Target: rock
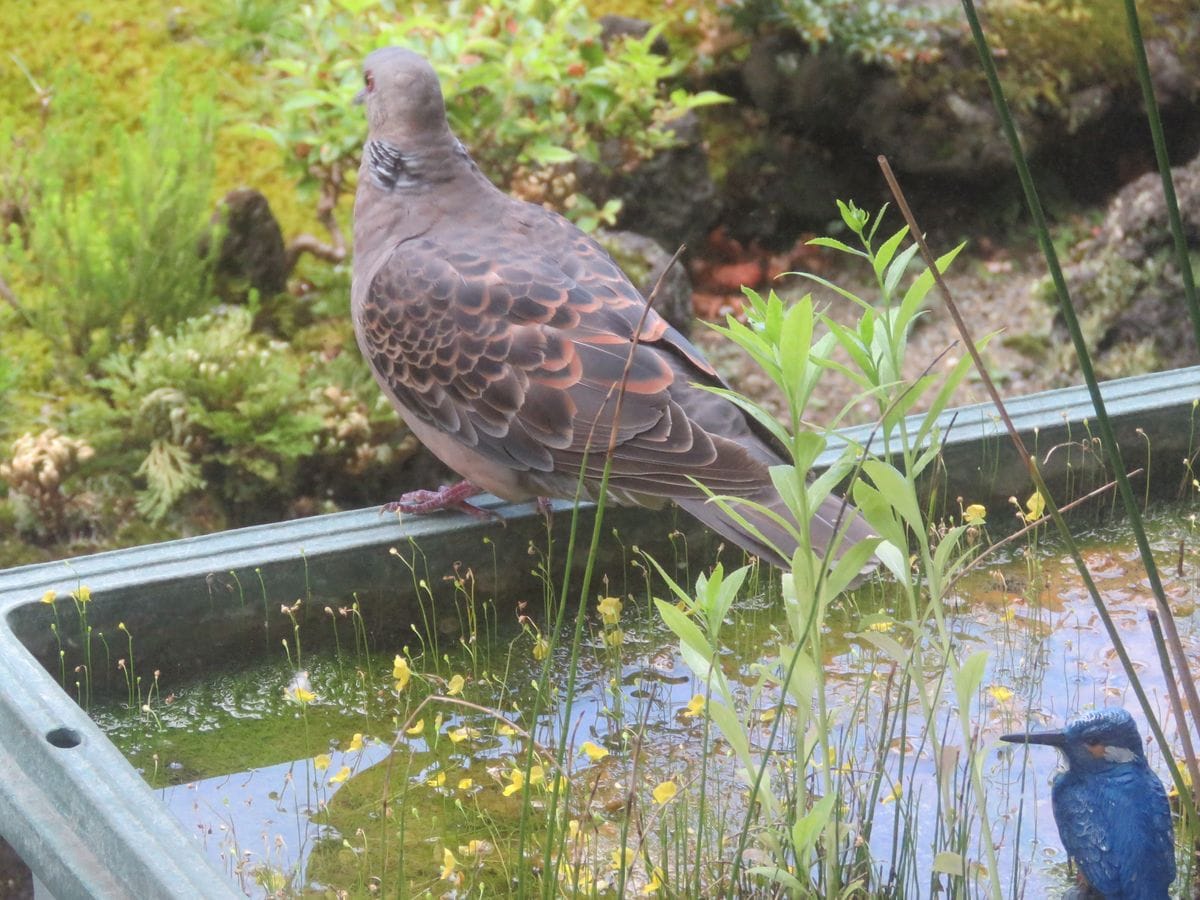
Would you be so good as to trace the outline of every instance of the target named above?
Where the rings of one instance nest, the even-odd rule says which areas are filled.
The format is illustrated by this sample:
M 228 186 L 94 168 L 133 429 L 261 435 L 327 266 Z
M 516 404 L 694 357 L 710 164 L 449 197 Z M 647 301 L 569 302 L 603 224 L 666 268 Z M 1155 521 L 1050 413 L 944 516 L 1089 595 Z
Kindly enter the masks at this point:
M 823 231 L 838 216 L 835 200 L 855 199 L 860 205 L 874 207 L 883 201 L 881 191 L 886 191 L 873 158 L 863 151 L 838 153 L 830 146 L 814 139 L 778 131 L 771 127 L 749 153 L 736 160 L 724 180 L 721 199 L 722 217 L 732 236 L 745 243 L 755 243 L 774 250 L 790 247 L 798 234 L 808 231 Z
M 719 211 L 716 202 L 716 187 L 709 173 L 707 152 L 703 144 L 699 120 L 693 112 L 658 126 L 674 134 L 678 146 L 662 151 L 630 168 L 617 141 L 600 147 L 600 165 L 579 161 L 574 172 L 582 192 L 591 198 L 618 198 L 623 202 L 617 223 L 619 228 L 647 235 L 674 251 L 680 244 L 696 245 L 715 221 Z M 599 18 L 602 29 L 601 40 L 606 48 L 616 39 L 623 36 L 642 38 L 651 30 L 651 23 L 626 16 L 606 15 Z M 664 57 L 670 54 L 669 45 L 661 35 L 650 45 L 653 52 Z
M 223 199 L 213 217 L 214 223 L 220 223 L 224 230 L 215 268 L 217 294 L 226 302 L 244 301 L 249 289 L 255 289 L 263 298 L 270 298 L 286 290 L 289 271 L 286 251 L 281 230 L 265 196 L 256 189 L 242 188 L 230 192 Z
M 606 50 L 615 39 L 628 36 L 638 40 L 644 37 L 652 27 L 651 23 L 645 20 L 633 17 L 611 14 L 607 14 L 599 17 L 598 21 L 601 27 L 601 41 Z M 654 53 L 664 56 L 669 55 L 669 46 L 665 38 L 660 33 L 651 44 L 651 49 Z
M 632 232 L 599 230 L 594 236 L 609 253 L 643 295 L 648 297 L 671 258 L 671 254 L 652 238 Z M 692 306 L 692 284 L 682 261 L 677 261 L 665 278 L 654 304 L 654 309 L 686 337 L 695 318 Z
M 720 210 L 716 200 L 717 189 L 709 173 L 707 154 L 702 142 L 698 118 L 691 112 L 662 126 L 671 129 L 680 143 L 676 146 L 659 152 L 627 172 L 621 164 L 619 147 L 601 148 L 602 166 L 580 161 L 575 172 L 582 193 L 594 198 L 618 197 L 623 203 L 617 222 L 619 228 L 649 236 L 673 251 L 681 244 L 696 245 L 716 220 Z
M 1136 179 L 1115 195 L 1095 236 L 1076 244 L 1070 255 L 1074 262 L 1063 271 L 1089 345 L 1095 349 L 1097 368 L 1108 378 L 1148 369 L 1166 369 L 1200 363 L 1194 332 L 1186 311 L 1182 275 L 1176 263 L 1160 176 L 1154 171 Z M 1188 164 L 1171 170 L 1187 242 L 1193 256 L 1200 247 L 1200 154 Z M 1057 340 L 1068 341 L 1066 328 L 1057 316 L 1053 331 Z

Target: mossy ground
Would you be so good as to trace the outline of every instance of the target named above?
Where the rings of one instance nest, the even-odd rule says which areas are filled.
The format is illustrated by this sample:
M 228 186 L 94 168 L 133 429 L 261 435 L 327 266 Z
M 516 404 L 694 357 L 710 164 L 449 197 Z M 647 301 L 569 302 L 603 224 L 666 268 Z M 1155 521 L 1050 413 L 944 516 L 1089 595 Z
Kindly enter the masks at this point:
M 253 53 L 253 35 L 245 31 L 246 20 L 237 16 L 238 0 L 201 0 L 185 7 L 154 0 L 64 0 L 58 3 L 26 8 L 26 14 L 0 16 L 0 42 L 13 56 L 2 61 L 5 77 L 0 80 L 0 124 L 7 123 L 19 134 L 34 137 L 47 118 L 55 115 L 54 97 L 69 80 L 84 77 L 94 81 L 100 101 L 77 126 L 82 139 L 98 140 L 101 149 L 94 168 L 100 172 L 114 169 L 112 134 L 137 127 L 157 79 L 171 67 L 183 84 L 213 90 L 221 116 L 217 137 L 215 199 L 239 185 L 253 185 L 267 196 L 287 235 L 316 227 L 312 206 L 299 195 L 283 167 L 280 147 L 245 131 L 244 122 L 270 120 L 269 96 L 261 87 L 273 75 Z M 258 4 L 276 8 L 281 17 L 293 3 Z

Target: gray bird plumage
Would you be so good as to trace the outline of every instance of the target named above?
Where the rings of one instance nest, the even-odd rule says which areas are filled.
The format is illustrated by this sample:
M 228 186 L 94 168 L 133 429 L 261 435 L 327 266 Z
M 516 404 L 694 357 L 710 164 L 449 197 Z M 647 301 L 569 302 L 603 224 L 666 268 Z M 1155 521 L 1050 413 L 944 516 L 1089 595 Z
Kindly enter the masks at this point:
M 358 342 L 384 392 L 420 441 L 471 484 L 511 501 L 574 496 L 581 469 L 588 490 L 598 490 L 623 371 L 645 306 L 640 294 L 601 246 L 557 214 L 510 197 L 491 184 L 448 128 L 439 80 L 425 58 L 399 47 L 370 53 L 365 62 L 363 93 L 369 125 L 355 200 L 352 312 Z M 770 516 L 744 513 L 778 552 L 723 513 L 690 479 L 694 477 L 716 493 L 756 500 L 790 520 L 767 472 L 784 459 L 771 437 L 730 402 L 695 385 L 725 386 L 700 352 L 651 309 L 641 325 L 623 400 L 609 485 L 610 496 L 619 501 L 654 506 L 670 498 L 724 537 L 775 564 L 788 568 L 796 540 Z M 815 546 L 826 548 L 837 524 L 847 545 L 871 535 L 852 507 L 832 496 L 822 506 L 811 529 Z

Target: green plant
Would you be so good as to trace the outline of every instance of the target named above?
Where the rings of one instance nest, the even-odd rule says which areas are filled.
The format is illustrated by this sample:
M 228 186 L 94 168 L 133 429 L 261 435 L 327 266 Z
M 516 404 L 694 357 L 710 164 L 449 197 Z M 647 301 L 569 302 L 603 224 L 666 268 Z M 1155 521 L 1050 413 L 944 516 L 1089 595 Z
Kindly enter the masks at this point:
M 71 101 L 53 108 L 55 119 L 25 172 L 32 179 L 22 225 L 10 224 L 7 242 L 0 246 L 0 258 L 17 273 L 22 289 L 17 303 L 30 325 L 51 340 L 61 351 L 81 357 L 91 366 L 125 342 L 141 343 L 152 326 L 169 327 L 209 306 L 210 255 L 201 251 L 202 237 L 207 233 L 213 180 L 212 134 L 214 119 L 213 106 L 196 84 L 183 88 L 169 72 L 162 77 L 138 131 L 111 136 L 119 148 L 120 171 L 109 180 L 88 169 L 99 138 L 76 129 L 89 118 L 71 119 L 71 110 L 95 101 L 85 75 L 78 71 L 66 81 L 73 82 Z
M 938 57 L 939 30 L 947 20 L 946 14 L 924 4 L 899 3 L 892 0 L 872 0 L 864 3 L 853 0 L 739 0 L 728 9 L 737 27 L 751 31 L 763 28 L 787 28 L 795 31 L 814 49 L 827 45 L 839 52 L 867 63 L 890 65 L 917 60 L 927 62 Z
M 908 335 L 934 280 L 927 269 L 900 292 L 917 246 L 901 250 L 907 228 L 877 243 L 882 214 L 873 218 L 850 204 L 839 204 L 843 220 L 861 247 L 822 237 L 811 242 L 861 258 L 873 271 L 882 300 L 878 307 L 845 289 L 810 274 L 862 310 L 858 323 L 846 326 L 816 312 L 810 295 L 787 307 L 773 292 L 765 298 L 748 289 L 747 324 L 732 318 L 719 330 L 754 358 L 787 398 L 791 420 L 798 423 L 824 372 L 841 370 L 877 402 L 884 457 L 857 459 L 863 448 L 847 447 L 827 471 L 812 478 L 812 468 L 827 446 L 827 433 L 786 428 L 756 402 L 725 392 L 788 447 L 791 463 L 773 468 L 775 483 L 797 522 L 798 548 L 781 586 L 788 627 L 777 648 L 766 654 L 747 703 L 744 688 L 728 681 L 719 664 L 726 639 L 722 626 L 748 570 L 714 571 L 689 592 L 658 568 L 680 605 L 656 601 L 661 617 L 679 637 L 682 656 L 706 690 L 705 712 L 740 760 L 749 794 L 730 877 L 735 883 L 741 872 L 772 890 L 832 897 L 880 890 L 876 872 L 916 873 L 916 833 L 910 834 L 888 860 L 872 860 L 869 841 L 881 795 L 899 801 L 913 815 L 913 799 L 905 797 L 904 755 L 897 766 L 888 737 L 886 712 L 877 741 L 854 737 L 864 714 L 833 705 L 825 673 L 827 623 L 837 597 L 851 586 L 872 554 L 896 581 L 893 612 L 860 635 L 891 663 L 898 692 L 915 694 L 937 775 L 937 822 L 931 834 L 935 876 L 979 879 L 993 897 L 1002 895 L 977 762 L 985 749 L 974 733 L 970 706 L 982 682 L 987 653 L 962 653 L 945 621 L 950 585 L 974 557 L 967 518 L 934 529 L 932 509 L 922 510 L 916 484 L 939 454 L 935 420 L 970 367 L 962 360 L 943 376 L 926 375 L 911 383 L 902 378 Z M 828 560 L 813 551 L 805 523 L 837 484 L 854 475 L 853 500 L 878 538 L 832 549 Z M 776 705 L 767 736 L 752 711 L 763 699 Z M 915 432 L 904 417 L 919 400 L 929 406 Z M 843 765 L 847 744 L 879 754 Z M 956 697 L 957 721 L 943 714 L 943 685 Z M 734 515 L 746 501 L 713 497 Z M 946 269 L 961 247 L 938 260 L 939 271 Z M 855 706 L 869 706 L 871 692 L 863 689 Z M 982 851 L 972 845 L 974 828 L 980 829 Z M 961 741 L 962 754 L 949 754 L 946 748 Z
M 11 457 L 0 463 L 0 482 L 7 485 L 9 500 L 13 504 L 18 532 L 34 539 L 48 541 L 65 540 L 78 524 L 79 498 L 72 492 L 64 489 L 64 484 L 77 469 L 94 455 L 94 449 L 85 441 L 60 434 L 56 429 L 48 428 L 35 435 L 26 431 L 13 444 Z
M 318 190 L 327 220 L 358 162 L 364 130 L 360 111 L 349 102 L 361 86 L 360 62 L 372 48 L 398 43 L 426 54 L 441 75 L 452 126 L 491 179 L 560 206 L 585 224 L 610 218 L 615 209 L 597 217 L 593 202 L 576 193 L 571 169 L 580 159 L 606 168 L 631 167 L 677 141 L 667 123 L 690 109 L 725 99 L 712 92 L 664 91 L 662 83 L 679 73 L 683 63 L 651 52 L 657 28 L 642 38 L 621 37 L 606 48 L 600 41 L 600 26 L 580 0 L 552 4 L 531 0 L 512 3 L 456 1 L 434 7 L 417 3 L 400 16 L 391 0 L 317 0 L 302 9 L 303 41 L 279 41 L 272 65 L 280 71 L 281 120 L 264 130 L 281 145 L 303 188 Z M 552 191 L 529 183 L 557 179 L 559 183 Z
M 243 308 L 231 308 L 185 322 L 171 335 L 153 328 L 142 351 L 125 350 L 103 360 L 100 384 L 111 404 L 99 413 L 95 439 L 112 464 L 145 480 L 137 502 L 140 512 L 159 520 L 186 494 L 202 489 L 229 510 L 261 517 L 293 489 L 292 479 L 298 459 L 312 452 L 323 421 L 303 383 L 301 362 L 282 344 L 251 332 L 251 314 Z

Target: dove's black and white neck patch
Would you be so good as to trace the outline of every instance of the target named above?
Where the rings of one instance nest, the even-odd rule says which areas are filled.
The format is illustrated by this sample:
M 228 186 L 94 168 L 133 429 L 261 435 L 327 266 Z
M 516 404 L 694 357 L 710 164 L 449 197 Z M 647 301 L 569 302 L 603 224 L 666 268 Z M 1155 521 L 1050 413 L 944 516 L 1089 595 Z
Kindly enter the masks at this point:
M 392 144 L 379 140 L 367 141 L 364 149 L 369 169 L 377 184 L 386 190 L 409 189 L 419 186 L 423 181 L 419 174 L 420 164 L 416 154 L 406 154 Z

